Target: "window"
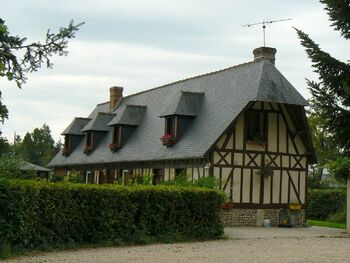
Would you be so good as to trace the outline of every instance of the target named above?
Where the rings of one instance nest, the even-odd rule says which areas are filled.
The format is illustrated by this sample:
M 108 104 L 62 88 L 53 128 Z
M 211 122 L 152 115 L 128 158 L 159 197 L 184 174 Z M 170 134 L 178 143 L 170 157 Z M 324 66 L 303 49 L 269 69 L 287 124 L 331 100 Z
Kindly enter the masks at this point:
M 92 152 L 93 146 L 93 135 L 91 131 L 88 131 L 86 134 L 86 141 L 84 149 L 84 153 L 88 155 Z
M 169 146 L 176 143 L 178 134 L 178 130 L 177 117 L 175 116 L 168 116 L 166 117 L 165 118 L 165 129 L 163 137 L 162 136 L 161 140 L 165 146 Z
M 245 113 L 245 127 L 246 139 L 248 143 L 254 143 L 265 144 L 267 140 L 266 118 L 264 112 L 256 110 L 250 110 Z
M 70 152 L 70 136 L 66 134 L 64 137 L 64 146 L 62 151 L 62 155 L 64 156 L 68 156 Z
M 153 169 L 153 171 L 152 184 L 155 185 L 159 184 L 160 182 L 164 181 L 164 169 Z
M 121 143 L 121 131 L 122 127 L 120 126 L 115 126 L 113 130 L 113 133 L 112 142 L 109 146 L 111 151 L 116 151 L 119 147 L 120 149 Z

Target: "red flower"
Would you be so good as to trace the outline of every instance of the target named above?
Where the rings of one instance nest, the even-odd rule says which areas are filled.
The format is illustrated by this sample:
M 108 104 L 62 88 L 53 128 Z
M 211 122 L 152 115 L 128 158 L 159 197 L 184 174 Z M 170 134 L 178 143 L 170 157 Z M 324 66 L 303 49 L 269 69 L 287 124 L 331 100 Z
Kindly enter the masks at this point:
M 163 145 L 170 145 L 174 143 L 175 141 L 175 139 L 173 135 L 169 134 L 167 134 L 163 135 L 160 139 L 163 143 Z

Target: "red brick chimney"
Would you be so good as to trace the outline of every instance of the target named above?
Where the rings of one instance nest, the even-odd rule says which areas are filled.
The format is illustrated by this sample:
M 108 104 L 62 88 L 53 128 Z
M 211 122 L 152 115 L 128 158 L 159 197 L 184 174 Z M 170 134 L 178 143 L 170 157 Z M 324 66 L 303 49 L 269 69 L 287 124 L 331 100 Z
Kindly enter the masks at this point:
M 121 99 L 122 99 L 123 95 L 123 87 L 114 86 L 110 88 L 110 112 L 112 112 L 112 111 Z
M 267 59 L 270 60 L 273 65 L 275 65 L 275 55 L 277 51 L 275 48 L 267 47 L 260 47 L 253 50 L 254 57 L 254 61 L 258 62 L 259 61 Z

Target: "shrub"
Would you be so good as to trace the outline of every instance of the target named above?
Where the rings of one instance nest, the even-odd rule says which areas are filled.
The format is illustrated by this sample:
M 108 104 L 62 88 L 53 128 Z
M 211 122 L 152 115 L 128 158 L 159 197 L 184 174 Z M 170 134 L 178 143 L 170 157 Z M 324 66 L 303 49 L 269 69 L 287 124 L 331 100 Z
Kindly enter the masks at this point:
M 307 216 L 312 219 L 322 220 L 326 220 L 329 216 L 345 209 L 346 199 L 346 193 L 345 189 L 314 189 L 308 191 L 307 202 Z
M 140 186 L 126 187 L 115 185 L 93 185 L 58 183 L 49 183 L 40 181 L 0 179 L 0 247 L 15 249 L 40 249 L 45 248 L 75 246 L 83 244 L 105 244 L 140 243 L 154 241 L 162 241 L 190 239 L 208 239 L 220 237 L 223 233 L 223 226 L 220 219 L 220 206 L 224 199 L 223 193 L 213 190 L 188 187 L 158 186 Z

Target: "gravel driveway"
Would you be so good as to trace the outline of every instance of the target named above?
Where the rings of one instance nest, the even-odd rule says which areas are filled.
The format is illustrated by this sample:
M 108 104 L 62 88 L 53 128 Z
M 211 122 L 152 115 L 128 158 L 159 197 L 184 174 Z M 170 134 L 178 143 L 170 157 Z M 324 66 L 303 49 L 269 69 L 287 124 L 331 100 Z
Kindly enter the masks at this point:
M 215 262 L 238 262 L 242 263 L 249 262 L 326 262 L 350 262 L 350 235 L 345 234 L 343 230 L 317 227 L 285 229 L 286 228 L 265 228 L 245 227 L 239 228 L 225 228 L 226 239 L 214 241 L 170 244 L 157 244 L 141 246 L 109 248 L 89 249 L 39 254 L 27 257 L 23 257 L 11 260 L 5 262 L 76 262 L 92 263 L 99 262 L 103 263 L 108 262 Z

